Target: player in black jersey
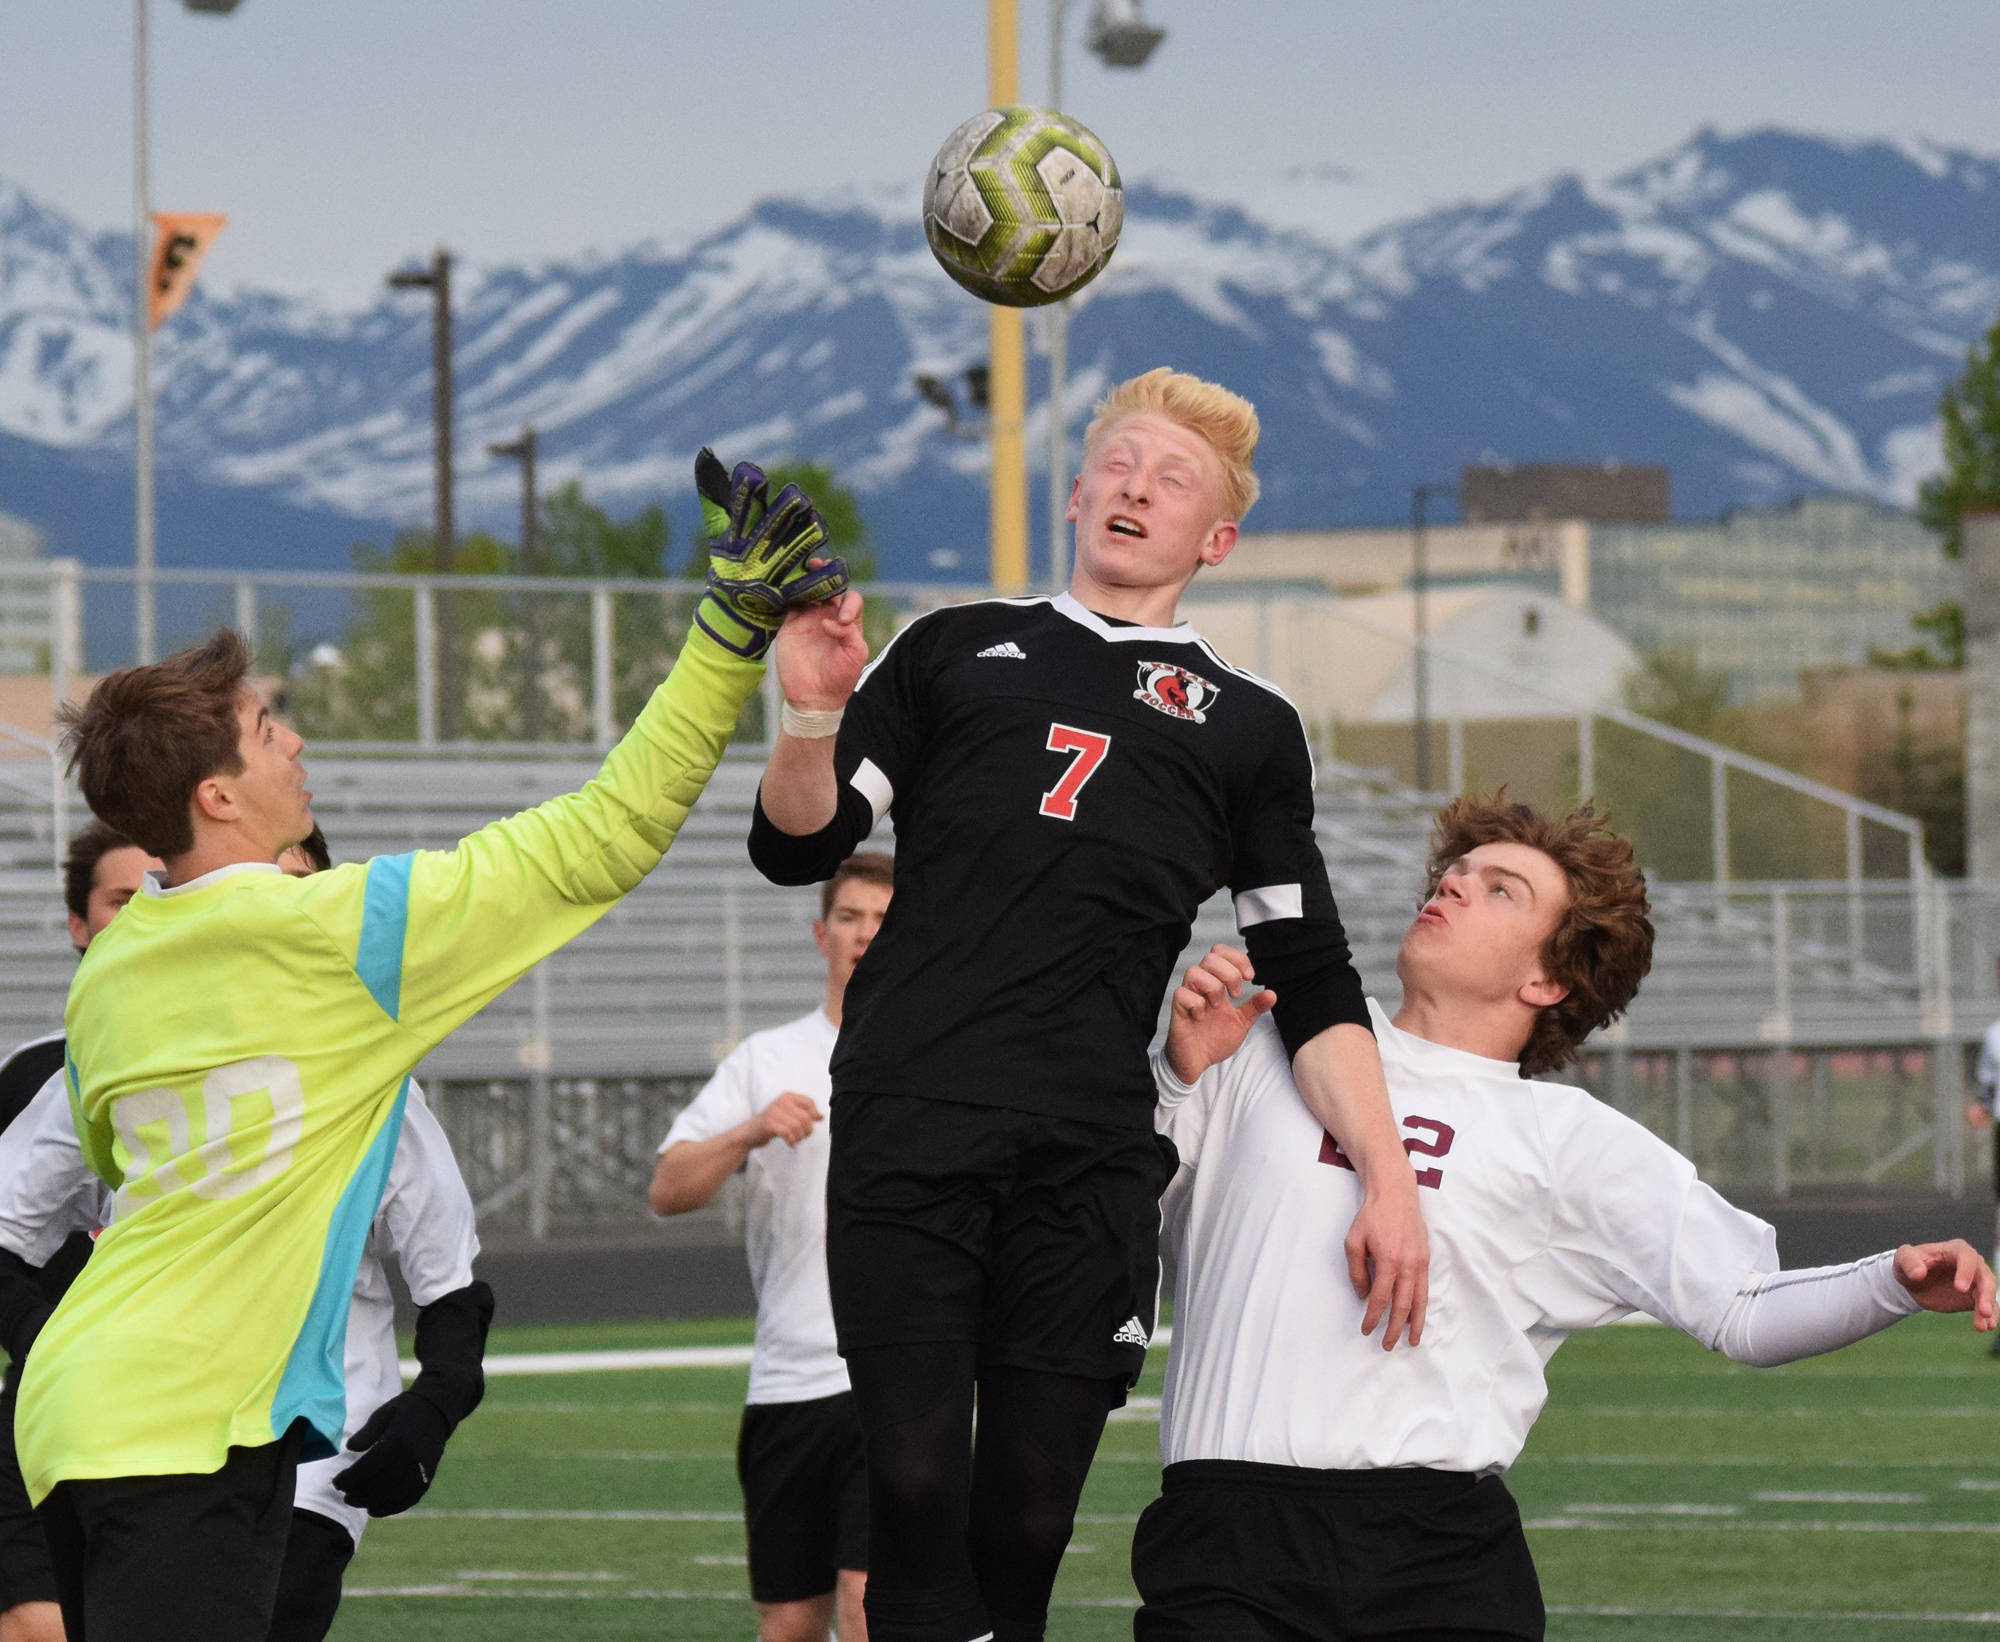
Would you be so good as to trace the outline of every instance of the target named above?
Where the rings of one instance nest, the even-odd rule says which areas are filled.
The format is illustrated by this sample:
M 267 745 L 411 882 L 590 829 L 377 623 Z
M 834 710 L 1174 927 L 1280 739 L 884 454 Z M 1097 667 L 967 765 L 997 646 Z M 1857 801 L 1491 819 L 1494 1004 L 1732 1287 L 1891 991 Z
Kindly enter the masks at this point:
M 1427 1253 L 1414 1180 L 1392 1123 L 1365 1005 L 1313 834 L 1313 779 L 1304 725 L 1277 689 L 1231 666 L 1173 614 L 1197 568 L 1225 558 L 1254 494 L 1255 411 L 1226 389 L 1160 369 L 1113 390 L 1092 421 L 1071 502 L 1076 573 L 1064 597 L 993 600 L 937 611 L 910 624 L 869 667 L 852 606 L 791 620 L 777 647 L 786 709 L 752 824 L 751 856 L 768 878 L 792 884 L 826 878 L 894 805 L 898 895 L 851 983 L 833 1069 L 827 1253 L 836 1323 L 867 1441 L 871 1530 L 867 1617 L 873 1642 L 1021 1642 L 1043 1636 L 1048 1598 L 1103 1421 L 1140 1370 L 1155 1318 L 1159 1194 L 1175 1170 L 1171 1147 L 1154 1136 L 1147 1048 L 1171 972 L 1201 902 L 1226 885 L 1307 1102 L 1360 1167 L 1367 1197 L 1346 1244 L 1351 1274 L 1387 1344 L 1421 1333 Z
M 23 1281 L 0 1292 L 0 1346 L 10 1357 L 0 1398 L 0 1642 L 62 1642 L 64 1633 L 47 1543 L 27 1496 L 13 1447 L 13 1417 L 19 1369 L 25 1346 L 88 1259 L 93 1242 L 87 1233 L 76 1232 L 39 1268 L 22 1268 Z M 162 864 L 121 834 L 95 821 L 72 838 L 62 869 L 69 934 L 79 955 L 138 890 L 144 873 Z M 60 1028 L 15 1048 L 0 1065 L 0 1133 L 10 1127 L 64 1062 L 65 1036 Z

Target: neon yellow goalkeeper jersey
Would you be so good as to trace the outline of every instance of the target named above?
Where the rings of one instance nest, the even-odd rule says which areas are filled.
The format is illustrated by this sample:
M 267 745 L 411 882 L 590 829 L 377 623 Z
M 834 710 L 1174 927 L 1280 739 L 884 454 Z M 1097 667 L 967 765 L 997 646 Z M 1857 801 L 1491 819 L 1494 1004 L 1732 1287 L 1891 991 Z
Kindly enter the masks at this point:
M 232 1446 L 269 1444 L 304 1419 L 308 1456 L 330 1454 L 343 1426 L 343 1338 L 356 1268 L 395 1151 L 408 1075 L 431 1048 L 539 960 L 589 926 L 657 864 L 719 760 L 738 713 L 763 671 L 695 633 L 637 721 L 586 787 L 473 833 L 452 851 L 418 851 L 294 879 L 259 864 L 222 869 L 173 889 L 136 896 L 81 962 L 66 1007 L 71 1097 L 86 1158 L 117 1192 L 114 1222 L 39 1337 L 24 1368 L 16 1425 L 21 1468 L 35 1503 L 62 1480 L 215 1472 Z

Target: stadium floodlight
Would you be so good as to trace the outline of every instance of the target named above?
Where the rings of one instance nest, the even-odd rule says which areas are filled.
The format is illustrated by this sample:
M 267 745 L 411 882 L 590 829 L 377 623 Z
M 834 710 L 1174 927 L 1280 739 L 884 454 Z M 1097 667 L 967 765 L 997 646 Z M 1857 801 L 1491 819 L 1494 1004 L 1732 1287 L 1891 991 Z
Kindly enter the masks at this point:
M 1088 25 L 1087 46 L 1109 68 L 1137 68 L 1143 65 L 1165 36 L 1165 29 L 1144 19 L 1140 0 L 1096 0 Z

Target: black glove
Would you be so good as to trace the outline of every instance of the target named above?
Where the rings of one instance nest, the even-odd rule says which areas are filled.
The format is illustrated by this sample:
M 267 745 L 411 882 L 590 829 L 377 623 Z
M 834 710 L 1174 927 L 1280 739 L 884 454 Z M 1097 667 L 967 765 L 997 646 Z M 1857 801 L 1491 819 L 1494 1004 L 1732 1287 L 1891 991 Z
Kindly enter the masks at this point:
M 372 1518 L 393 1515 L 413 1507 L 422 1497 L 435 1475 L 454 1424 L 414 1385 L 381 1405 L 348 1441 L 348 1449 L 360 1452 L 360 1458 L 335 1476 L 334 1483 L 349 1504 L 366 1509 Z
M 485 1282 L 476 1280 L 419 1310 L 414 1350 L 422 1370 L 410 1387 L 381 1405 L 348 1441 L 347 1447 L 360 1456 L 332 1480 L 344 1499 L 375 1517 L 395 1515 L 419 1502 L 434 1478 L 451 1431 L 477 1406 L 483 1395 L 482 1355 L 493 1308 L 492 1292 Z

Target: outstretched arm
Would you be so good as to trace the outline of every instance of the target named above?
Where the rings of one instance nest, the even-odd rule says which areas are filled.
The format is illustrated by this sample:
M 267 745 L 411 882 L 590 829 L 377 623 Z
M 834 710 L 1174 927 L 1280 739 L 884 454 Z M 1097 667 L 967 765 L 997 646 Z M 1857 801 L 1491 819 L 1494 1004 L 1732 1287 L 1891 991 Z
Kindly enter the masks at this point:
M 1845 1265 L 1776 1271 L 1748 1281 L 1725 1317 L 1716 1347 L 1734 1360 L 1755 1366 L 1774 1366 L 1841 1348 L 1921 1310 L 1947 1313 L 1972 1312 L 1976 1331 L 1995 1328 L 1995 1277 L 1980 1256 L 1961 1239 L 1943 1243 L 1908 1245 Z
M 711 534 L 709 582 L 675 667 L 586 787 L 472 834 L 456 849 L 371 861 L 364 889 L 344 871 L 320 875 L 302 886 L 299 905 L 344 950 L 386 1014 L 424 1043 L 435 1043 L 543 957 L 581 932 L 658 864 L 717 765 L 741 709 L 762 676 L 761 658 L 787 611 L 831 598 L 846 606 L 844 565 L 810 556 L 825 543 L 825 523 L 795 485 L 771 498 L 763 473 L 746 462 L 729 474 L 704 450 L 695 467 Z
M 824 1115 L 809 1097 L 787 1090 L 752 1117 L 711 1138 L 675 1141 L 661 1150 L 648 1198 L 653 1214 L 664 1217 L 696 1210 L 706 1206 L 754 1151 L 776 1139 L 794 1147 L 807 1138 Z

